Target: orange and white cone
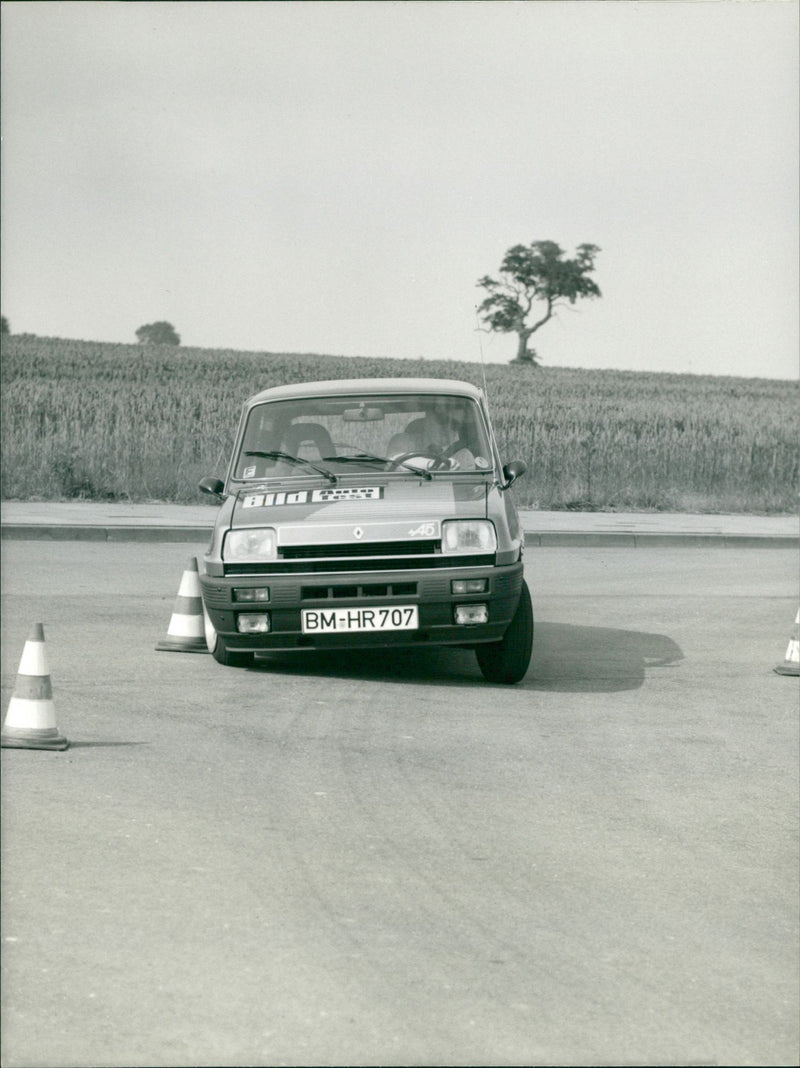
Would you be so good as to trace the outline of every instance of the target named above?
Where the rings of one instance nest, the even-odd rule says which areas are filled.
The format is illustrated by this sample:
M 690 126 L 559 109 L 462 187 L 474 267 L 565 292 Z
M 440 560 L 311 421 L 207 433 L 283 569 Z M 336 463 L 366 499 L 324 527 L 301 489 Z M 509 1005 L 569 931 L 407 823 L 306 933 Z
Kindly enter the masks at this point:
M 21 657 L 16 685 L 6 715 L 0 740 L 1 747 L 33 749 L 64 750 L 69 746 L 68 740 L 59 733 L 56 727 L 55 712 L 42 623 L 36 623 L 32 627 Z
M 190 558 L 184 571 L 166 637 L 155 646 L 156 650 L 168 651 L 207 653 L 208 649 L 206 641 L 202 597 L 196 558 Z
M 792 630 L 783 663 L 775 666 L 774 670 L 777 674 L 796 676 L 800 675 L 800 611 L 799 609 Z

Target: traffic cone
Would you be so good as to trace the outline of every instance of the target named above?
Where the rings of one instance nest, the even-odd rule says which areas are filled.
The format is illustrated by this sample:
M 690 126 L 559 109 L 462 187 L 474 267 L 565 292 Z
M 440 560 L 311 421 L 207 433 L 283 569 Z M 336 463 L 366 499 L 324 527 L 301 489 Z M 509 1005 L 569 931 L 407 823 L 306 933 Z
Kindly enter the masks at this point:
M 196 558 L 190 558 L 184 571 L 166 637 L 155 646 L 156 650 L 185 652 L 208 653 L 205 633 L 202 596 L 199 580 L 198 567 Z
M 784 675 L 796 676 L 800 675 L 800 609 L 796 616 L 794 626 L 793 626 L 783 663 L 775 666 L 774 671 L 779 674 Z
M 0 740 L 1 747 L 54 750 L 65 750 L 70 742 L 57 731 L 51 683 L 47 661 L 42 623 L 36 623 L 32 627 L 24 648 L 19 667 L 17 682 L 8 708 Z

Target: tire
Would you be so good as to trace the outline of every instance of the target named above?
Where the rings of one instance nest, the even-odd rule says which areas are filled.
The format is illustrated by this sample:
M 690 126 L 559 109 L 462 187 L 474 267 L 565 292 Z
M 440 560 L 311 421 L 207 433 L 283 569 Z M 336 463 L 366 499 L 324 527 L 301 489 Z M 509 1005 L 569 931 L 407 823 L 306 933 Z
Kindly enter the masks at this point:
M 504 684 L 514 684 L 522 680 L 526 673 L 530 664 L 534 631 L 534 623 L 531 599 L 527 585 L 523 579 L 518 606 L 501 641 L 476 646 L 475 651 L 479 666 L 484 677 L 488 682 Z
M 216 631 L 204 607 L 204 624 L 206 643 L 214 659 L 219 663 L 225 666 L 236 667 L 248 667 L 252 665 L 255 657 L 252 653 L 229 650 Z

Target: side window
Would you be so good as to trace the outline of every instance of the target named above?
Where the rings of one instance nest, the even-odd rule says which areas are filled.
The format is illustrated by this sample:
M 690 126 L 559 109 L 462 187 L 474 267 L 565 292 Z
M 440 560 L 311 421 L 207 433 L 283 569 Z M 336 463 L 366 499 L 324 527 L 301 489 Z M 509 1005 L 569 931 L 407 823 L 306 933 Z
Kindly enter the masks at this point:
M 234 474 L 238 478 L 250 478 L 263 475 L 265 466 L 265 459 L 250 454 L 278 449 L 278 434 L 274 419 L 266 406 L 260 406 L 253 409 L 249 414 L 242 445 Z

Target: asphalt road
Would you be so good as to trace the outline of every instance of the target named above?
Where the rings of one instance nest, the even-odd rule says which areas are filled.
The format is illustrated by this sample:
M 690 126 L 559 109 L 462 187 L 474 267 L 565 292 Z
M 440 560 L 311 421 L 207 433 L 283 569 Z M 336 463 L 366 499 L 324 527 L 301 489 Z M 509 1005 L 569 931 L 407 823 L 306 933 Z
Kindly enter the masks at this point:
M 537 622 L 533 669 L 517 688 L 484 684 L 470 652 L 282 657 L 254 670 L 222 669 L 209 656 L 155 652 L 155 643 L 165 635 L 184 565 L 203 545 L 17 542 L 3 544 L 3 714 L 31 622 L 43 621 L 59 728 L 73 743 L 64 753 L 3 750 L 3 1065 L 175 1065 L 796 1064 L 798 1060 L 798 684 L 771 671 L 783 656 L 798 603 L 796 553 L 787 550 L 535 549 L 526 566 Z

